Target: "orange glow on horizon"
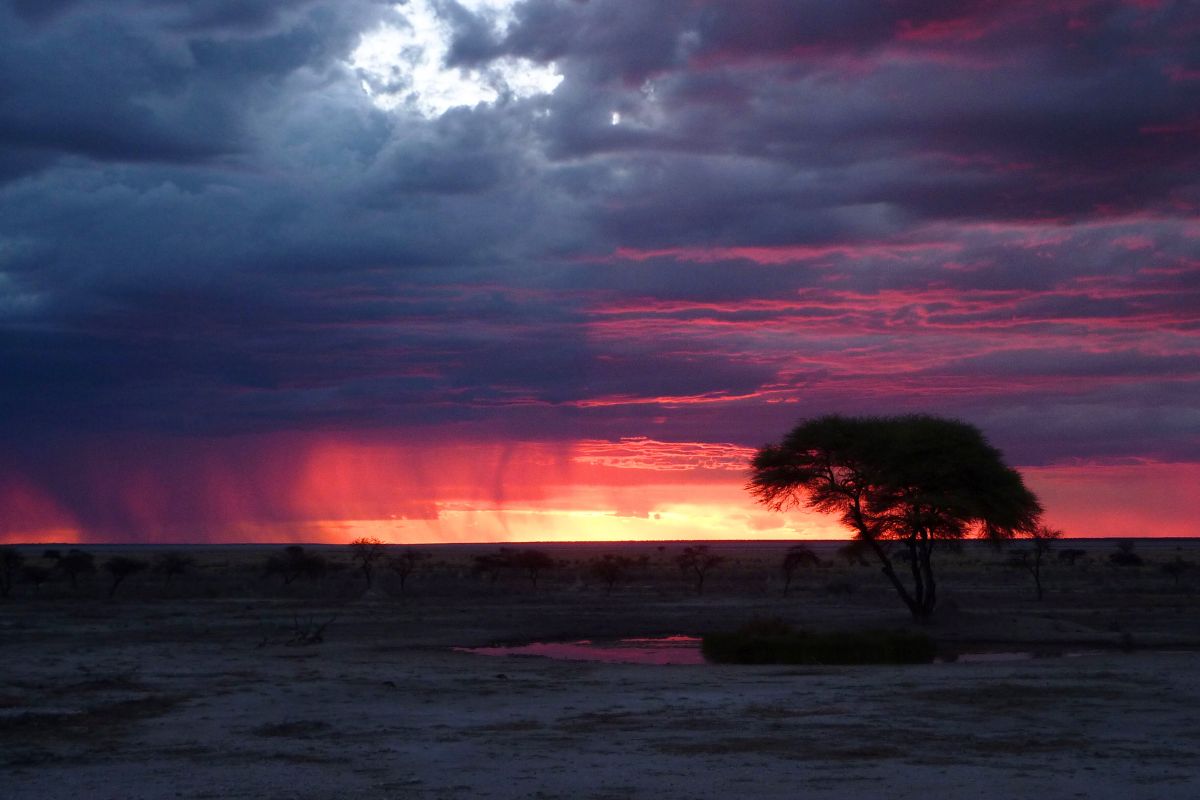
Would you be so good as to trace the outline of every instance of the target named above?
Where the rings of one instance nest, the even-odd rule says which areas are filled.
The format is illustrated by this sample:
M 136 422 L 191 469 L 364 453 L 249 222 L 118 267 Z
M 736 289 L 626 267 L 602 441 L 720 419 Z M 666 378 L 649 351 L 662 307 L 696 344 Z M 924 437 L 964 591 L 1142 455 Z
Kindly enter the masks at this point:
M 85 484 L 79 508 L 26 480 L 0 483 L 0 541 L 287 542 L 343 542 L 364 535 L 398 543 L 740 539 L 841 539 L 850 536 L 834 518 L 805 511 L 777 514 L 756 505 L 744 489 L 749 449 L 732 444 L 658 441 L 638 436 L 617 441 L 583 440 L 569 445 L 521 442 L 441 444 L 437 446 L 321 436 L 248 437 L 217 447 L 185 445 L 153 467 L 136 463 L 124 471 L 114 468 L 111 448 L 99 447 L 95 457 L 80 459 Z M 1047 522 L 1074 536 L 1195 536 L 1200 505 L 1193 488 L 1200 482 L 1200 464 L 1123 464 L 1034 467 L 1022 470 L 1047 509 Z M 109 503 L 102 516 L 86 504 Z
M 77 543 L 83 540 L 80 525 L 46 493 L 26 481 L 12 480 L 0 484 L 0 542 L 19 541 L 29 543 Z

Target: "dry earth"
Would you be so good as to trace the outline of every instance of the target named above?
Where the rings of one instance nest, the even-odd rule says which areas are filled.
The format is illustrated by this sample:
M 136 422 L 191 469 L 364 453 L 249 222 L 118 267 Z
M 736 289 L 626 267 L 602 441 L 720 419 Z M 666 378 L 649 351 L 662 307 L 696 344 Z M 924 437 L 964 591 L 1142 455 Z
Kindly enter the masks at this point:
M 1095 654 L 988 663 L 941 663 L 921 666 L 821 668 L 594 664 L 456 653 L 451 647 L 528 639 L 696 633 L 767 615 L 824 625 L 903 625 L 892 603 L 807 589 L 788 599 L 726 587 L 698 599 L 681 591 L 602 591 L 559 584 L 534 590 L 506 582 L 469 592 L 421 591 L 419 581 L 403 599 L 379 591 L 365 598 L 248 597 L 237 599 L 132 595 L 124 600 L 17 597 L 0 606 L 0 796 L 14 800 L 134 798 L 797 798 L 1200 798 L 1200 655 L 1188 648 L 1197 632 L 1195 591 L 1171 592 L 1146 576 L 1154 591 L 1099 595 L 1076 591 L 1040 606 L 1019 597 L 1001 605 L 965 591 L 933 630 L 940 640 L 962 648 L 1031 646 L 1050 654 L 1099 649 Z M 321 644 L 293 647 L 285 642 L 309 621 L 330 621 Z M 1153 647 L 1123 653 L 1112 646 L 1131 639 Z

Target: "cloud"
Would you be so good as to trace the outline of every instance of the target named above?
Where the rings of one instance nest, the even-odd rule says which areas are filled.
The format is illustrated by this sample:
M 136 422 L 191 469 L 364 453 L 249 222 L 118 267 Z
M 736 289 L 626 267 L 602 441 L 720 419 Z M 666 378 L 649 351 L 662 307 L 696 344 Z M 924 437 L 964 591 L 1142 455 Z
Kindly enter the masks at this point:
M 1195 424 L 1200 293 L 1197 11 L 1192 3 L 893 3 L 525 2 L 156 2 L 11 3 L 0 10 L 0 370 L 0 433 L 13 447 L 4 475 L 26 509 L 72 495 L 72 437 L 158 442 L 191 436 L 218 449 L 226 437 L 329 434 L 465 443 L 589 444 L 594 456 L 640 460 L 630 447 L 703 470 L 705 447 L 757 447 L 808 414 L 932 411 L 975 420 L 1023 465 L 1086 459 L 1200 460 Z M 389 76 L 364 76 L 360 48 L 382 29 L 408 29 L 417 10 L 441 37 L 428 69 L 490 87 L 487 95 L 418 100 L 406 54 L 372 44 Z M 71 510 L 47 517 L 138 527 L 136 515 Z M 563 76 L 524 93 L 512 64 Z M 162 461 L 151 453 L 119 462 L 132 477 Z M 376 104 L 394 77 L 397 103 Z

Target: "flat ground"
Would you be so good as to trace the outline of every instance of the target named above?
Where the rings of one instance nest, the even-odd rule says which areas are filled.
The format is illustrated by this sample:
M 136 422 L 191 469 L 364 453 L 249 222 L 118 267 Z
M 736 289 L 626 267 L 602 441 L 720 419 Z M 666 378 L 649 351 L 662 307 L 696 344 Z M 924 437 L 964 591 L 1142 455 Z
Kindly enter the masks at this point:
M 1033 601 L 1030 576 L 1002 566 L 1003 555 L 978 547 L 944 557 L 946 612 L 929 628 L 947 651 L 1034 650 L 1044 657 L 1015 661 L 941 663 L 902 667 L 781 667 L 620 665 L 472 655 L 451 648 L 501 642 L 700 633 L 770 616 L 811 627 L 903 627 L 905 618 L 874 568 L 838 565 L 802 572 L 790 597 L 782 597 L 777 565 L 782 545 L 716 545 L 730 560 L 713 570 L 703 596 L 696 595 L 671 562 L 680 546 L 626 548 L 627 555 L 648 557 L 609 592 L 587 576 L 587 560 L 614 547 L 546 547 L 560 563 L 533 587 L 524 575 L 470 576 L 471 549 L 439 548 L 410 579 L 402 596 L 395 575 L 380 575 L 369 593 L 352 567 L 288 585 L 261 575 L 261 562 L 280 547 L 190 550 L 197 565 L 169 583 L 154 573 L 132 577 L 109 601 L 102 572 L 72 589 L 60 579 L 37 590 L 20 583 L 0 608 L 0 796 L 7 798 L 524 798 L 910 798 L 1194 798 L 1200 795 L 1200 598 L 1195 573 L 1176 583 L 1160 566 L 1178 555 L 1195 562 L 1195 542 L 1137 545 L 1148 564 L 1136 569 L 1110 566 L 1111 543 L 1089 543 L 1090 557 L 1072 567 L 1051 563 L 1044 602 Z M 288 641 L 327 622 L 322 643 L 297 645 Z M 346 563 L 345 550 L 325 549 L 326 559 Z M 26 548 L 27 562 L 39 562 L 42 548 Z M 150 560 L 152 550 L 121 551 Z M 100 564 L 113 552 L 94 549 Z

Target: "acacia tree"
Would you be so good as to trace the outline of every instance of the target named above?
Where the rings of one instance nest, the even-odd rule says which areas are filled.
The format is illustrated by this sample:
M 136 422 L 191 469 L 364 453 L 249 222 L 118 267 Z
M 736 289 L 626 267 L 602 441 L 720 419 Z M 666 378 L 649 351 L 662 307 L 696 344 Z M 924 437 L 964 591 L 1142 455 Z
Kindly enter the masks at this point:
M 1058 561 L 1072 567 L 1081 559 L 1087 557 L 1087 551 L 1079 548 L 1067 548 L 1058 550 Z
M 684 575 L 689 575 L 695 579 L 697 594 L 703 594 L 704 582 L 709 571 L 725 561 L 724 557 L 712 553 L 707 545 L 686 546 L 675 559 L 676 563 Z
M 966 423 L 922 415 L 873 418 L 852 418 L 833 415 L 802 422 L 779 443 L 761 448 L 752 459 L 748 490 L 764 505 L 778 511 L 800 506 L 836 515 L 875 556 L 883 572 L 916 621 L 927 621 L 937 604 L 937 588 L 932 557 L 939 544 L 973 535 L 997 541 L 1035 530 L 1042 509 L 1017 472 L 1004 464 L 1000 453 L 989 444 L 978 429 Z M 902 578 L 884 544 L 890 540 L 900 542 L 911 574 L 909 584 Z
M 869 566 L 869 561 L 867 560 L 866 553 L 867 548 L 864 542 L 857 540 L 853 540 L 837 549 L 837 555 L 846 562 L 847 565 L 854 566 Z
M 1140 555 L 1134 552 L 1134 542 L 1131 540 L 1121 540 L 1116 543 L 1116 552 L 1110 554 L 1109 559 L 1112 564 L 1123 567 L 1140 567 L 1144 562 Z
M 374 569 L 375 564 L 386 554 L 386 544 L 381 540 L 374 537 L 364 537 L 351 541 L 350 546 L 352 560 L 357 563 L 364 577 L 368 591 L 372 588 Z
M 29 564 L 22 568 L 21 575 L 24 580 L 34 586 L 35 594 L 40 594 L 40 587 L 51 579 L 51 572 L 48 568 L 35 564 Z
M 168 551 L 159 554 L 154 560 L 153 571 L 164 576 L 165 583 L 169 585 L 173 577 L 185 575 L 194 565 L 194 559 L 188 555 L 175 551 Z
M 589 574 L 605 584 L 607 591 L 611 593 L 615 586 L 622 578 L 626 572 L 634 563 L 633 559 L 621 555 L 605 554 L 590 561 L 587 568 Z
M 116 556 L 105 562 L 104 567 L 110 574 L 111 580 L 108 597 L 112 598 L 121 584 L 129 577 L 142 572 L 148 569 L 149 564 L 141 559 L 123 556 Z
M 300 545 L 287 545 L 282 553 L 268 557 L 263 568 L 264 577 L 279 575 L 286 587 L 301 577 L 316 581 L 327 572 L 329 566 L 325 558 L 319 554 L 308 552 Z
M 78 578 L 83 575 L 90 575 L 96 571 L 94 556 L 90 553 L 72 548 L 64 555 L 55 550 L 47 550 L 44 557 L 55 561 L 56 568 L 68 576 L 73 591 L 78 588 Z
M 473 557 L 472 564 L 472 575 L 478 577 L 487 577 L 490 583 L 495 584 L 503 572 L 512 566 L 512 551 L 507 548 L 502 548 L 494 553 L 480 554 Z
M 22 554 L 13 547 L 0 547 L 0 597 L 7 597 L 11 590 L 19 570 L 24 561 Z
M 1043 586 L 1041 578 L 1043 561 L 1053 546 L 1054 541 L 1062 538 L 1064 531 L 1043 526 L 1039 526 L 1028 534 L 1032 545 L 1029 549 L 1013 551 L 1010 564 L 1028 571 L 1035 581 L 1036 597 L 1039 601 L 1043 599 Z
M 786 597 L 797 572 L 804 567 L 815 567 L 820 566 L 821 560 L 808 546 L 800 544 L 790 547 L 784 557 L 782 564 L 785 582 L 782 594 Z
M 388 560 L 388 566 L 398 577 L 400 581 L 400 588 L 402 595 L 405 591 L 407 579 L 416 569 L 419 564 L 430 557 L 429 553 L 409 548 Z
M 539 577 L 543 572 L 553 569 L 556 565 L 552 557 L 542 551 L 534 549 L 525 549 L 514 554 L 511 558 L 511 565 L 524 572 L 530 581 L 532 588 L 536 590 Z
M 1180 586 L 1180 581 L 1184 574 L 1193 570 L 1195 565 L 1191 562 L 1182 558 L 1180 555 L 1176 554 L 1173 560 L 1162 565 L 1161 570 L 1173 579 L 1175 589 Z

